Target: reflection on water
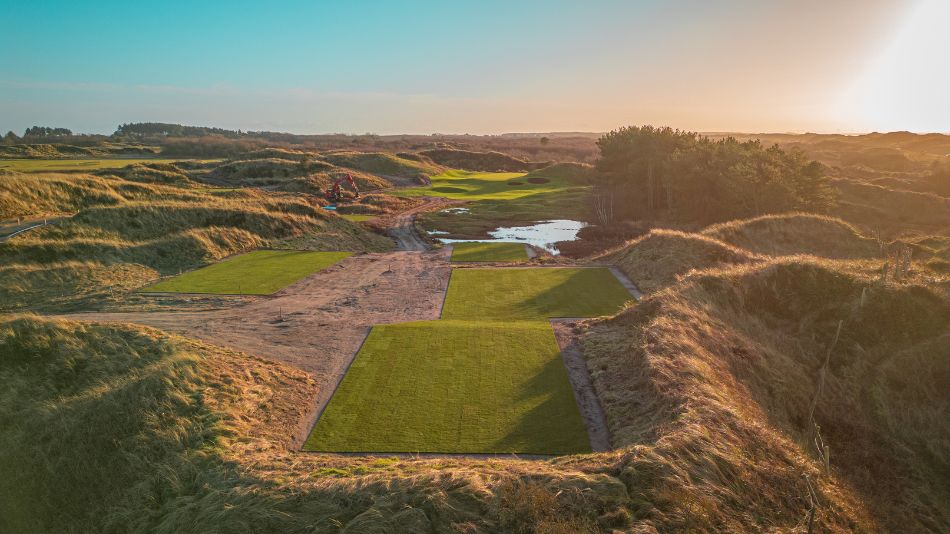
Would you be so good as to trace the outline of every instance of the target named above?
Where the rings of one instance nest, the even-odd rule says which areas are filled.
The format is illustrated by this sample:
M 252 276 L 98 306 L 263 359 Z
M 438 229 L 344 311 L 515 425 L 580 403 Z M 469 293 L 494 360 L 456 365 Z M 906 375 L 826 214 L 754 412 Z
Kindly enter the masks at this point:
M 560 254 L 555 244 L 560 241 L 573 241 L 577 239 L 577 233 L 584 227 L 588 225 L 584 222 L 571 220 L 550 220 L 537 223 L 529 226 L 509 227 L 501 227 L 488 233 L 493 239 L 470 240 L 438 239 L 444 243 L 467 242 L 487 242 L 500 241 L 525 243 L 542 248 L 555 255 Z M 429 233 L 439 234 L 438 231 Z

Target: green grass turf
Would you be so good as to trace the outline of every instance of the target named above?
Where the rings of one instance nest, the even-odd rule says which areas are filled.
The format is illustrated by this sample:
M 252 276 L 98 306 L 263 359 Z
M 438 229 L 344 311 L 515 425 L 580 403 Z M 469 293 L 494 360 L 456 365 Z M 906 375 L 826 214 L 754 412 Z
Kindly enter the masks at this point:
M 393 194 L 408 196 L 437 196 L 470 201 L 466 206 L 468 213 L 437 211 L 420 214 L 419 221 L 424 229 L 450 232 L 447 238 L 474 239 L 486 237 L 488 232 L 500 226 L 514 226 L 533 223 L 541 220 L 560 219 L 590 220 L 591 186 L 560 176 L 551 177 L 548 183 L 532 184 L 522 179 L 524 173 L 498 173 L 455 171 L 448 171 L 432 178 L 432 186 L 403 190 Z M 510 182 L 519 182 L 513 187 Z
M 467 243 L 452 243 L 453 251 L 450 261 L 457 262 L 514 262 L 527 260 L 528 256 L 524 244 L 504 242 L 492 243 L 481 243 L 477 242 Z
M 456 170 L 450 170 L 431 178 L 431 186 L 406 189 L 393 193 L 402 196 L 436 196 L 455 199 L 470 200 L 510 200 L 564 189 L 570 185 L 569 181 L 562 178 L 555 178 L 544 184 L 532 184 L 520 179 L 526 173 L 484 172 L 476 172 Z M 508 185 L 516 181 L 519 185 Z
M 590 452 L 590 443 L 549 323 L 501 323 L 466 321 L 435 321 L 375 326 L 305 444 L 304 450 L 327 452 L 413 452 L 561 454 Z
M 354 222 L 360 222 L 367 221 L 373 219 L 377 217 L 376 215 L 358 214 L 340 214 L 341 217 L 347 220 Z
M 277 251 L 253 251 L 158 283 L 141 290 L 145 292 L 164 292 L 230 294 L 271 294 L 303 278 L 312 273 L 323 269 L 349 256 L 350 252 L 323 252 L 281 250 Z
M 184 160 L 177 159 L 145 158 L 141 159 L 118 158 L 114 159 L 0 159 L 0 169 L 4 169 L 25 172 L 61 171 L 76 170 L 94 170 L 112 168 L 121 168 L 138 163 L 173 163 Z M 204 162 L 209 161 L 221 161 L 219 160 L 199 160 Z
M 632 296 L 607 268 L 514 268 L 510 269 L 453 269 L 442 313 L 442 319 L 467 320 L 534 320 L 555 317 L 590 317 L 616 313 Z

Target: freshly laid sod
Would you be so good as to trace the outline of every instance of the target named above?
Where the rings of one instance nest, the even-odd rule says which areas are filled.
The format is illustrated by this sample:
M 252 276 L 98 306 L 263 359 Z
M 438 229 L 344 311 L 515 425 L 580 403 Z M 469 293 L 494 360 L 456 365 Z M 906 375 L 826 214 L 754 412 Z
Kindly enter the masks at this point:
M 551 327 L 547 322 L 505 323 L 475 321 L 437 321 L 375 326 L 306 442 L 304 450 L 327 452 L 412 452 L 562 454 L 590 452 L 590 444 Z
M 533 320 L 554 317 L 591 317 L 615 313 L 632 297 L 629 293 L 609 270 L 604 268 L 514 268 L 510 269 L 453 269 L 442 315 L 442 319 L 473 320 Z
M 451 261 L 456 262 L 515 262 L 529 259 L 524 244 L 503 242 L 491 243 L 471 242 L 469 243 L 464 242 L 460 243 L 453 243 Z
M 206 293 L 218 294 L 271 294 L 315 272 L 323 269 L 349 256 L 350 252 L 328 252 L 270 250 L 250 252 L 158 283 L 142 290 L 148 292 Z

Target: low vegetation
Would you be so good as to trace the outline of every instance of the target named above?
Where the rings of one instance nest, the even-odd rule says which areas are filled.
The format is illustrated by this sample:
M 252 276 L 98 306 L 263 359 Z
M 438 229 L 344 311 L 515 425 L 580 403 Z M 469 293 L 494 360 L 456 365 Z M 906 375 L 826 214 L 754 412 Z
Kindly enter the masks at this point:
M 497 242 L 488 243 L 472 242 L 452 243 L 452 249 L 451 261 L 456 262 L 513 262 L 524 261 L 528 259 L 525 244 Z
M 349 256 L 348 252 L 320 252 L 285 250 L 258 250 L 231 258 L 214 264 L 158 283 L 144 288 L 142 292 L 162 292 L 263 295 L 271 294 L 313 273 L 321 270 Z
M 410 452 L 568 454 L 590 451 L 590 444 L 550 326 L 546 322 L 524 323 L 473 321 L 438 321 L 375 326 L 305 444 L 305 450 L 345 452 Z
M 554 317 L 590 317 L 612 314 L 633 298 L 608 269 L 598 268 L 536 268 L 486 269 L 453 269 L 453 271 L 442 313 L 442 319 L 463 320 L 544 320 Z
M 458 169 L 471 171 L 504 172 L 522 172 L 530 170 L 535 166 L 531 163 L 509 155 L 497 152 L 481 152 L 444 148 L 420 151 L 419 154 L 440 165 L 453 169 Z
M 13 174 L 0 181 L 0 207 L 7 216 L 33 217 L 42 214 L 67 216 L 53 225 L 22 234 L 4 243 L 0 251 L 0 290 L 5 294 L 0 309 L 7 311 L 30 309 L 60 309 L 82 305 L 103 305 L 119 299 L 130 290 L 154 282 L 159 275 L 179 274 L 234 254 L 263 247 L 327 251 L 388 250 L 393 242 L 359 225 L 325 211 L 302 198 L 244 190 L 220 195 L 196 188 L 162 184 L 139 183 L 114 176 Z M 100 285 L 115 276 L 113 283 Z
M 814 512 L 815 531 L 940 531 L 950 520 L 945 480 L 948 427 L 939 395 L 947 389 L 950 307 L 947 297 L 917 284 L 880 284 L 874 275 L 851 271 L 846 264 L 811 258 L 783 258 L 694 272 L 610 320 L 590 324 L 583 347 L 615 444 L 636 445 L 636 452 L 622 472 L 637 502 L 651 503 L 634 514 L 673 530 L 761 530 L 807 526 L 809 510 Z
M 461 239 L 480 239 L 488 237 L 488 232 L 499 227 L 533 223 L 544 220 L 557 219 L 591 220 L 591 187 L 582 181 L 558 172 L 543 180 L 527 181 L 523 173 L 491 173 L 460 171 L 448 171 L 434 178 L 430 187 L 402 190 L 397 194 L 409 196 L 436 196 L 467 201 L 464 211 L 450 209 L 421 215 L 420 222 L 424 229 L 450 232 L 447 237 Z M 532 178 L 542 178 L 543 170 L 532 174 Z

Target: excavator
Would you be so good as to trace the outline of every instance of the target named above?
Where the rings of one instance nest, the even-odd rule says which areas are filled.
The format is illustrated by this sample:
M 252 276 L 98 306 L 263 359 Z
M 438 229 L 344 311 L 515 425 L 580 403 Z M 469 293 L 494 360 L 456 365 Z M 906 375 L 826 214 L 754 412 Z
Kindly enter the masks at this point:
M 343 185 L 344 182 L 348 183 L 355 193 L 356 198 L 360 198 L 360 192 L 354 180 L 351 175 L 347 173 L 343 176 L 335 180 L 331 186 L 327 190 L 325 196 L 327 200 L 333 203 L 339 202 L 345 200 Z

